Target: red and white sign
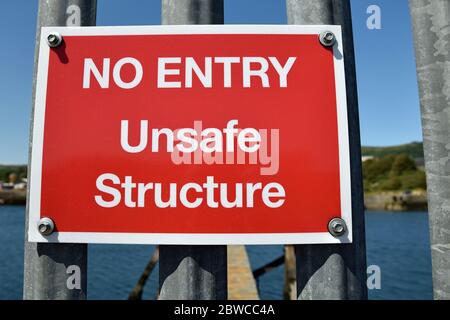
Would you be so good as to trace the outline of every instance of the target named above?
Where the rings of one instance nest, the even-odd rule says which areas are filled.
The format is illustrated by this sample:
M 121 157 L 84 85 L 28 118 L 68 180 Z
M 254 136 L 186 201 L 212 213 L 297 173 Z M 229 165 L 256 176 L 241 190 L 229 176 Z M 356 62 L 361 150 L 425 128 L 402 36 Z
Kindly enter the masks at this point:
M 352 241 L 350 174 L 345 83 L 341 31 L 339 26 L 226 26 L 209 26 L 89 27 L 85 28 L 51 27 L 42 29 L 34 119 L 30 187 L 29 241 L 41 242 L 192 244 L 269 244 L 300 243 L 347 243 Z M 349 231 L 342 237 L 333 237 L 328 231 L 328 222 L 337 216 L 345 220 Z M 56 231 L 48 236 L 40 235 L 37 226 L 42 217 L 52 218 Z M 331 48 L 321 45 L 317 36 L 325 30 L 333 31 L 338 42 Z M 52 31 L 63 35 L 63 44 L 51 49 L 45 40 Z

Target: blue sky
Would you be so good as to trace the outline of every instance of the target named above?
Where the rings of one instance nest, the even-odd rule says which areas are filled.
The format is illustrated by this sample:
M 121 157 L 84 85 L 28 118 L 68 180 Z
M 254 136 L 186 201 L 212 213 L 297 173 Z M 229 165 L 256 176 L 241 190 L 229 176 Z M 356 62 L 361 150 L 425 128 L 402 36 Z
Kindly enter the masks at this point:
M 422 140 L 420 121 L 420 114 L 410 20 L 407 0 L 352 0 L 352 10 L 355 41 L 356 58 L 362 144 L 375 146 L 392 145 Z M 31 83 L 33 66 L 34 42 L 37 11 L 37 0 L 3 1 L 0 13 L 0 37 L 3 43 L 0 52 L 0 163 L 26 163 L 28 154 L 28 141 L 31 105 Z M 97 25 L 129 25 L 160 24 L 160 0 L 98 0 Z M 225 23 L 236 24 L 286 24 L 285 0 L 225 0 Z M 369 30 L 366 25 L 366 21 L 369 16 L 366 12 L 368 5 L 377 4 L 381 9 L 382 30 Z

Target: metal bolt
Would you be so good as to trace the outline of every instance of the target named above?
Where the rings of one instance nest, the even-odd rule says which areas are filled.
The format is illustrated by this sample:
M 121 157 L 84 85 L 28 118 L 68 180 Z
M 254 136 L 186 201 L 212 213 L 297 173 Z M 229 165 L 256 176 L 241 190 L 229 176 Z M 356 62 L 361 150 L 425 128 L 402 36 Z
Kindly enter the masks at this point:
M 47 236 L 53 233 L 55 226 L 53 220 L 49 218 L 45 217 L 41 219 L 40 220 L 38 224 L 38 229 L 41 234 L 45 236 Z
M 338 237 L 343 235 L 347 231 L 347 227 L 345 222 L 343 219 L 339 218 L 334 218 L 329 221 L 328 226 L 329 233 L 335 237 Z
M 336 38 L 333 32 L 329 31 L 323 31 L 319 36 L 319 40 L 322 45 L 326 47 L 332 47 L 336 42 Z
M 62 36 L 57 32 L 53 32 L 49 34 L 48 34 L 47 38 L 47 42 L 50 47 L 54 48 L 59 46 L 62 42 Z

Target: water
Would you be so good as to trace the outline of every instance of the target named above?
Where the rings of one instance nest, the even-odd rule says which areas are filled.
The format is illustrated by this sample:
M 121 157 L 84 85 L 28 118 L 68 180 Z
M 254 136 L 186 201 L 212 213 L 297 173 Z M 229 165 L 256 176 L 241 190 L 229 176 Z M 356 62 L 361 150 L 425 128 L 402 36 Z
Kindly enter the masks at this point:
M 370 299 L 432 299 L 431 272 L 431 261 L 429 249 L 428 226 L 427 214 L 422 212 L 396 213 L 372 212 L 366 214 L 367 253 L 368 265 L 378 265 L 381 269 L 381 290 L 369 290 Z M 149 260 L 154 248 L 153 246 L 133 245 L 89 245 L 89 256 L 88 294 L 90 299 L 126 299 Z M 0 222 L 9 229 L 4 229 L 0 235 L 0 299 L 20 299 L 22 295 L 24 207 L 20 206 L 0 206 Z M 260 296 L 264 299 L 282 299 L 284 269 L 280 266 L 261 277 L 259 281 Z M 283 246 L 247 246 L 253 270 L 275 259 L 283 253 Z M 156 268 L 147 283 L 143 296 L 146 300 L 155 298 L 158 282 L 158 268 Z
M 432 299 L 431 259 L 429 245 L 428 215 L 424 212 L 393 213 L 389 212 L 367 212 L 366 217 L 367 264 L 380 266 L 381 273 L 381 290 L 369 290 L 369 299 Z M 260 278 L 259 283 L 260 296 L 264 299 L 282 299 L 284 270 L 281 266 L 275 271 L 271 271 Z M 277 257 L 283 255 L 283 248 L 279 246 L 268 246 L 264 247 L 248 246 L 248 251 L 253 269 L 260 267 Z

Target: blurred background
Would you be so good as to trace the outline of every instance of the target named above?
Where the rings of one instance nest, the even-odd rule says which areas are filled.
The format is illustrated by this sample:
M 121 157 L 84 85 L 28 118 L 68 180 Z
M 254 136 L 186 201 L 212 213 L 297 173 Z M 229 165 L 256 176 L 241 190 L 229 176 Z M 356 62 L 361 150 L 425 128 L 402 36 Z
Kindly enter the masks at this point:
M 352 0 L 352 11 L 357 73 L 366 215 L 367 264 L 379 269 L 381 273 L 380 285 L 369 290 L 370 299 L 432 299 L 432 292 L 426 192 L 420 114 L 410 18 L 407 0 Z M 0 37 L 4 40 L 0 56 L 0 219 L 6 227 L 0 234 L 0 282 L 2 287 L 0 299 L 22 299 L 24 221 L 27 180 L 28 143 L 31 108 L 31 95 L 37 9 L 37 0 L 3 1 L 0 13 Z M 154 246 L 122 245 L 89 245 L 88 299 L 127 299 L 155 250 Z M 256 285 L 260 299 L 283 299 L 285 270 L 283 257 L 284 246 L 247 246 L 243 258 L 253 272 L 275 260 L 275 266 L 265 273 L 257 272 Z M 161 23 L 161 6 L 159 0 L 140 1 L 98 0 L 97 25 L 157 25 Z M 285 0 L 225 0 L 225 24 L 287 24 Z M 157 296 L 158 278 L 157 264 L 144 289 L 143 299 L 153 299 Z

